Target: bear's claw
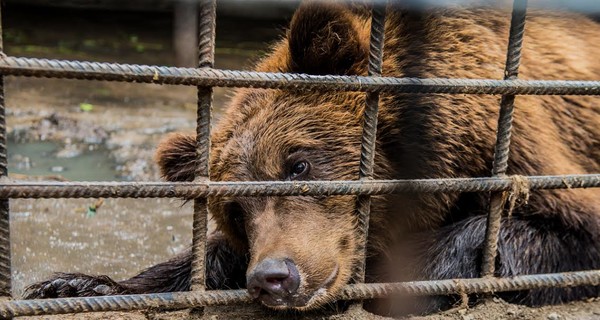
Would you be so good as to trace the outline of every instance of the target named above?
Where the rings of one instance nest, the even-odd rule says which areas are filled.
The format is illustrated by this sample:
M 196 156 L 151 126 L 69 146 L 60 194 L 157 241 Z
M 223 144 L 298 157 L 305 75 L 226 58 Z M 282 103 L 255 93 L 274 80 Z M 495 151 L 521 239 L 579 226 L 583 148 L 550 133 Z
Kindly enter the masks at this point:
M 83 274 L 73 273 L 60 273 L 47 280 L 39 283 L 34 284 L 26 288 L 24 295 L 24 299 L 38 299 L 57 298 L 76 297 L 97 296 L 110 295 L 125 294 L 129 293 L 127 289 L 107 276 L 91 276 Z

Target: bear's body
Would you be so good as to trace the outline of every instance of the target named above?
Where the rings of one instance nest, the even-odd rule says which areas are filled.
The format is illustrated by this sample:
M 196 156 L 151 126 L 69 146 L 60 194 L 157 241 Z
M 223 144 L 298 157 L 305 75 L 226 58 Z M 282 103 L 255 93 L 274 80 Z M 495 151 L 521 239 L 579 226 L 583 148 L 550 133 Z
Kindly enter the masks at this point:
M 207 276 L 210 288 L 242 287 L 247 283 L 251 294 L 273 309 L 311 309 L 328 302 L 350 279 L 352 268 L 359 259 L 354 196 L 328 197 L 233 197 L 208 199 L 218 229 L 209 242 Z M 288 180 L 357 180 L 365 94 L 354 92 L 290 92 L 277 90 L 239 89 L 212 136 L 211 180 L 221 181 Z M 491 171 L 500 97 L 491 95 L 381 94 L 375 174 L 376 179 L 486 177 Z M 479 276 L 489 194 L 471 193 L 404 194 L 374 197 L 369 234 L 367 280 L 380 282 L 414 279 L 470 278 Z M 511 12 L 487 8 L 455 9 L 436 9 L 425 14 L 390 9 L 386 23 L 383 75 L 392 77 L 502 79 Z M 496 272 L 497 276 L 600 269 L 600 193 L 598 189 L 532 191 L 528 203 L 518 204 L 511 216 L 502 218 Z M 533 175 L 600 173 L 600 98 L 581 96 L 517 96 L 508 174 Z M 257 67 L 257 71 L 323 74 L 366 75 L 370 18 L 365 8 L 309 3 L 297 10 L 288 34 Z M 530 11 L 528 15 L 519 78 L 553 80 L 598 80 L 600 76 L 600 25 L 579 15 Z M 171 261 L 146 270 L 134 278 L 116 283 L 103 278 L 61 273 L 51 280 L 29 287 L 29 297 L 42 297 L 188 290 L 190 257 L 187 253 Z M 168 138 L 160 147 L 157 157 L 167 181 L 192 181 L 195 164 L 195 136 L 177 134 Z M 599 287 L 582 287 L 574 289 L 542 289 L 504 295 L 508 300 L 533 305 L 556 303 L 599 295 Z M 426 299 L 414 312 L 427 312 L 446 307 L 451 299 Z M 85 277 L 86 283 L 75 288 L 66 280 Z M 95 291 L 99 284 L 108 284 L 109 290 Z M 390 272 L 390 265 L 410 272 Z M 412 258 L 410 263 L 389 257 Z

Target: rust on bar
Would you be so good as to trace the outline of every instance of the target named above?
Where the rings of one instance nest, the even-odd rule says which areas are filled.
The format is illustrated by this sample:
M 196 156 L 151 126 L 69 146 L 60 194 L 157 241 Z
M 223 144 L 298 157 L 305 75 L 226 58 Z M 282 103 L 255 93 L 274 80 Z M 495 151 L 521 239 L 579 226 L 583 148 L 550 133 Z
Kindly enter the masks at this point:
M 9 206 L 9 200 L 6 198 L 0 198 L 0 296 L 11 296 L 11 265 L 10 242 L 10 227 L 9 220 L 10 215 Z M 4 75 L 0 72 L 0 181 L 8 180 L 7 155 L 7 142 L 6 113 L 4 90 Z M 0 10 L 0 56 L 4 56 L 3 49 L 3 34 L 1 12 Z
M 244 87 L 299 90 L 385 92 L 425 94 L 429 93 L 468 94 L 488 94 L 499 95 L 503 94 L 536 95 L 600 95 L 600 81 L 536 80 L 459 79 L 437 78 L 403 78 L 385 77 L 318 75 L 275 73 L 215 69 L 211 68 L 185 68 L 78 61 L 56 60 L 15 57 L 0 57 L 0 74 L 16 76 L 58 78 L 129 82 L 218 87 Z
M 379 92 L 367 92 L 365 101 L 366 105 L 363 115 L 363 128 L 361 140 L 361 149 L 359 169 L 359 180 L 366 181 L 373 179 L 374 156 L 375 154 L 379 104 Z M 368 76 L 381 76 L 385 36 L 384 32 L 385 28 L 386 4 L 379 4 L 373 3 L 371 25 Z M 353 278 L 353 282 L 363 283 L 365 279 L 366 257 L 371 201 L 370 195 L 359 195 L 356 200 L 357 212 L 357 227 L 359 234 L 357 251 L 361 253 L 361 257 L 355 268 Z
M 6 301 L 0 301 L 0 317 L 7 318 L 19 316 L 47 315 L 56 314 L 109 311 L 126 311 L 148 309 L 176 309 L 220 305 L 242 304 L 251 303 L 252 300 L 246 290 L 212 290 L 201 292 L 182 292 L 147 294 L 51 299 Z M 339 300 L 376 299 L 398 294 L 415 296 L 438 295 L 447 295 L 461 293 L 490 293 L 554 287 L 572 287 L 586 285 L 600 285 L 600 270 L 547 274 L 517 276 L 509 278 L 488 278 L 456 279 L 394 283 L 374 283 L 352 284 L 344 287 L 338 297 Z
M 31 199 L 50 198 L 177 198 L 190 199 L 213 196 L 307 196 L 366 195 L 389 194 L 405 192 L 485 192 L 511 190 L 514 180 L 510 177 L 491 177 L 487 178 L 455 178 L 433 179 L 346 181 L 263 181 L 241 182 L 133 182 L 0 182 L 0 198 L 27 198 Z M 521 180 L 527 181 L 530 190 L 553 189 L 600 188 L 600 174 L 583 174 L 581 175 L 535 176 L 519 176 Z
M 503 95 L 501 101 L 498 121 L 497 138 L 495 145 L 494 158 L 492 172 L 493 177 L 505 177 L 508 164 L 509 150 L 513 117 L 515 95 Z M 502 212 L 505 204 L 505 198 L 503 193 L 492 193 L 491 196 L 487 221 L 481 275 L 489 277 L 494 276 L 498 237 L 501 225 Z M 504 80 L 513 80 L 517 79 L 524 33 L 526 17 L 527 0 L 514 0 L 510 28 Z
M 213 93 L 212 87 L 202 86 L 197 86 L 197 124 L 196 129 L 197 133 L 196 137 L 198 166 L 195 175 L 195 181 L 209 181 L 210 169 L 209 171 L 211 139 L 210 141 L 211 112 Z M 203 291 L 205 288 L 205 265 L 206 247 L 207 227 L 209 211 L 207 198 L 196 198 L 194 202 L 193 228 L 192 239 L 192 265 L 191 288 L 195 291 Z M 214 53 L 216 22 L 216 0 L 202 0 L 199 4 L 199 68 L 212 68 L 214 63 Z

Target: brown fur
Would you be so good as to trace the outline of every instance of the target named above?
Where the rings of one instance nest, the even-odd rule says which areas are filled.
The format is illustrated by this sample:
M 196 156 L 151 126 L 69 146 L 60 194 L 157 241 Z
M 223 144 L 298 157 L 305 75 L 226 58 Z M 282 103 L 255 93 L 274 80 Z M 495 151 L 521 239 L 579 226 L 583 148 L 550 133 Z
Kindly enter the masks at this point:
M 211 180 L 222 181 L 287 180 L 293 162 L 303 159 L 310 162 L 310 172 L 300 178 L 310 180 L 357 180 L 365 94 L 354 92 L 290 92 L 277 90 L 239 89 L 212 136 Z M 354 264 L 358 261 L 354 196 L 329 197 L 214 197 L 208 201 L 218 228 L 234 252 L 250 258 L 239 263 L 250 270 L 264 258 L 290 258 L 296 263 L 302 279 L 299 294 L 304 304 L 293 308 L 304 310 L 324 305 L 349 281 Z M 380 105 L 375 175 L 379 179 L 481 177 L 490 175 L 500 97 L 488 95 L 431 95 L 383 94 Z M 385 271 L 399 247 L 408 248 L 425 262 L 419 268 L 410 263 L 413 278 L 478 277 L 487 195 L 464 193 L 421 193 L 374 197 L 369 235 L 369 279 L 376 281 L 396 280 L 400 277 Z M 502 79 L 511 12 L 488 8 L 440 9 L 419 13 L 390 8 L 386 24 L 383 75 L 392 77 Z M 600 268 L 600 194 L 597 189 L 580 190 L 556 190 L 533 192 L 528 204 L 517 207 L 512 218 L 504 220 L 501 232 L 498 275 L 507 276 L 518 274 Z M 600 172 L 600 101 L 597 97 L 517 96 L 508 174 L 543 175 Z M 286 37 L 275 45 L 271 54 L 257 65 L 257 71 L 366 75 L 370 15 L 360 8 L 349 9 L 337 4 L 306 3 L 298 9 Z M 520 79 L 597 80 L 600 73 L 600 26 L 587 18 L 573 14 L 532 11 L 528 12 Z M 175 133 L 160 145 L 157 158 L 167 181 L 192 181 L 195 164 L 195 137 Z M 532 304 L 555 303 L 599 294 L 598 287 L 578 290 L 544 290 L 513 295 L 514 300 Z M 445 306 L 437 300 L 416 311 L 431 311 Z M 323 283 L 336 270 L 332 283 Z

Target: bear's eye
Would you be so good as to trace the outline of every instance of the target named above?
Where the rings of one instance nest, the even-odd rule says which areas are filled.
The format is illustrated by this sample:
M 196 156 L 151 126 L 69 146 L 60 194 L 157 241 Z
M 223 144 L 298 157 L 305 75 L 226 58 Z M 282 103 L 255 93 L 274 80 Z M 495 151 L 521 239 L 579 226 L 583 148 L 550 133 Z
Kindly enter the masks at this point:
M 310 164 L 308 161 L 304 160 L 299 160 L 294 163 L 291 168 L 290 173 L 290 179 L 297 179 L 308 174 L 308 173 L 310 169 Z

